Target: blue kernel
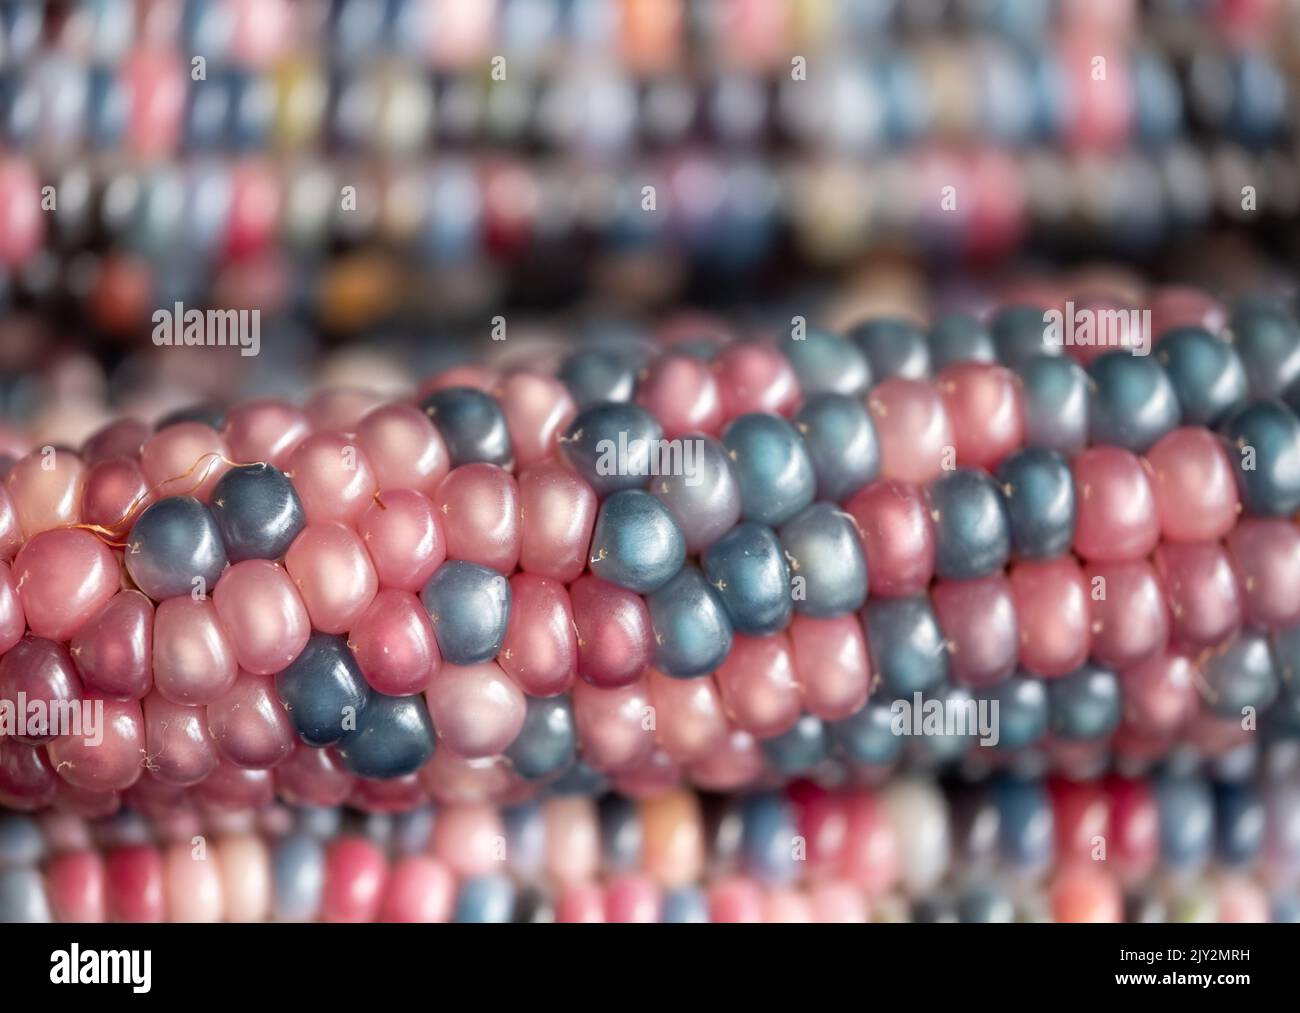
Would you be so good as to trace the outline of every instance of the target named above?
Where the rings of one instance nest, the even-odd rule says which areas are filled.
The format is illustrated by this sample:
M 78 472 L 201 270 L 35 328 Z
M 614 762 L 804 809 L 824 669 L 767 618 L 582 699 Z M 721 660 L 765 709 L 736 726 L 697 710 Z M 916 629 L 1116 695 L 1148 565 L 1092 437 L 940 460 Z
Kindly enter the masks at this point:
M 457 923 L 504 924 L 511 922 L 515 900 L 515 889 L 511 880 L 502 873 L 469 877 L 461 882 L 454 909 L 452 921 Z
M 770 765 L 780 773 L 791 776 L 811 771 L 828 757 L 828 745 L 826 727 L 821 719 L 811 714 L 803 714 L 791 728 L 777 736 L 763 740 L 761 745 Z
M 584 348 L 573 352 L 564 359 L 559 370 L 559 378 L 567 387 L 580 411 L 601 402 L 626 402 L 631 400 L 636 385 L 637 365 L 632 358 L 609 348 Z
M 743 519 L 773 526 L 784 523 L 812 502 L 815 494 L 816 478 L 812 460 L 798 432 L 789 422 L 775 415 L 753 413 L 740 416 L 727 426 L 722 439 L 732 459 L 739 481 Z
M 1093 386 L 1090 407 L 1090 437 L 1091 443 L 1118 446 L 1136 453 L 1143 453 L 1180 423 L 1180 408 L 1173 386 L 1160 363 L 1150 356 L 1137 356 L 1128 351 L 1114 351 L 1102 355 L 1093 362 L 1089 371 Z
M 793 808 L 783 796 L 775 792 L 765 792 L 748 797 L 742 804 L 742 852 L 746 871 L 764 883 L 787 883 L 794 880 L 798 867 L 795 855 L 795 839 L 798 834 Z
M 1246 301 L 1234 308 L 1228 323 L 1227 337 L 1239 355 L 1246 374 L 1251 398 L 1261 399 L 1282 396 L 1300 377 L 1300 328 L 1283 307 L 1262 301 Z
M 1048 682 L 1052 732 L 1067 740 L 1095 739 L 1109 734 L 1118 727 L 1122 713 L 1122 701 L 1118 679 L 1113 671 L 1089 662 L 1076 671 Z
M 599 509 L 592 537 L 590 567 L 595 575 L 618 586 L 644 594 L 663 587 L 681 568 L 686 556 L 685 539 L 670 511 L 659 499 L 641 489 L 618 491 L 604 500 Z
M 304 508 L 291 482 L 277 467 L 263 463 L 232 467 L 215 485 L 211 499 L 211 509 L 231 563 L 252 559 L 280 559 L 306 524 Z
M 1089 380 L 1083 369 L 1071 359 L 1057 356 L 1039 355 L 1025 360 L 1016 368 L 1022 382 L 1022 401 L 1024 413 L 1026 445 L 1051 449 L 1067 455 L 1083 449 L 1088 444 L 1089 422 Z
M 1075 492 L 1072 474 L 1067 460 L 1058 452 L 1042 448 L 1026 448 L 1005 459 L 998 468 L 997 479 L 1003 486 L 1013 552 L 1025 559 L 1051 559 L 1067 551 L 1072 544 L 1076 518 Z
M 1157 807 L 1161 854 L 1164 861 L 1169 867 L 1179 871 L 1195 870 L 1203 866 L 1211 855 L 1215 833 L 1214 809 L 1212 796 L 1207 784 L 1197 777 L 1168 776 L 1158 780 L 1153 788 Z
M 661 919 L 663 923 L 688 923 L 699 924 L 708 923 L 710 919 L 707 900 L 704 895 L 698 888 L 688 886 L 672 889 L 665 893 Z
M 736 631 L 748 635 L 767 635 L 783 629 L 789 624 L 793 612 L 789 567 L 775 532 L 763 525 L 745 522 L 738 525 L 711 546 L 704 555 L 702 562 L 706 578 L 719 595 Z
M 1048 868 L 1053 858 L 1054 846 L 1054 817 L 1050 798 L 1043 782 L 1006 779 L 998 784 L 996 791 L 999 817 L 999 838 L 1000 850 L 1005 861 L 1023 871 L 1038 872 Z
M 194 497 L 170 497 L 158 501 L 146 509 L 132 527 L 125 553 L 126 567 L 136 585 L 147 595 L 157 601 L 190 594 L 198 587 L 205 595 L 211 592 L 227 563 L 226 552 L 215 520 L 207 507 Z
M 553 697 L 528 697 L 525 720 L 520 732 L 505 754 L 512 764 L 516 773 L 529 780 L 544 778 L 568 768 L 576 756 L 576 733 L 571 703 L 568 696 L 563 694 Z
M 957 580 L 975 579 L 996 573 L 1005 566 L 1010 552 L 1010 534 L 1007 510 L 1000 487 L 985 472 L 969 469 L 957 469 L 938 478 L 928 488 L 935 524 L 936 550 L 936 571 L 940 577 Z
M 982 690 L 979 697 L 998 704 L 998 747 L 1007 751 L 1017 751 L 1038 742 L 1046 732 L 1049 724 L 1049 701 L 1046 683 L 1023 672 L 1019 672 L 996 684 Z
M 271 848 L 272 910 L 278 921 L 306 921 L 314 919 L 320 911 L 325 883 L 325 858 L 324 849 L 319 840 L 309 834 L 294 832 L 276 840 Z
M 893 718 L 890 701 L 874 697 L 852 715 L 829 725 L 831 739 L 839 751 L 858 763 L 868 765 L 887 765 L 898 759 L 907 740 L 893 732 Z
M 682 568 L 672 580 L 646 598 L 655 640 L 654 665 L 665 674 L 680 678 L 702 676 L 716 669 L 730 652 L 732 641 L 732 624 L 723 601 L 718 592 L 695 566 L 689 565 Z
M 363 777 L 389 779 L 405 776 L 418 770 L 432 757 L 435 747 L 435 732 L 422 694 L 394 697 L 372 691 L 366 706 L 357 716 L 355 729 L 345 733 L 337 747 L 340 756 L 349 770 Z
M 669 509 L 686 539 L 688 551 L 701 552 L 733 527 L 740 517 L 740 495 L 738 478 L 726 448 L 712 437 L 686 437 L 684 446 L 695 446 L 690 468 L 683 467 L 680 474 L 663 475 L 652 480 L 649 489 Z
M 1267 818 L 1263 798 L 1253 785 L 1219 784 L 1215 789 L 1218 853 L 1225 862 L 1235 865 L 1251 864 L 1262 851 L 1265 842 Z
M 989 326 L 999 361 L 1010 368 L 1017 369 L 1036 357 L 1045 356 L 1061 357 L 1063 350 L 1060 345 L 1048 339 L 1046 311 L 1040 307 L 1021 305 L 1011 305 L 1000 310 L 991 318 Z
M 878 476 L 881 464 L 881 453 L 875 427 L 861 399 L 836 393 L 825 393 L 808 398 L 794 420 L 795 427 L 802 436 L 816 476 L 816 496 L 821 499 L 842 502 Z
M 996 346 L 988 329 L 974 316 L 964 313 L 950 313 L 939 318 L 932 327 L 929 337 L 931 367 L 936 373 L 951 365 L 970 362 L 993 363 L 997 361 Z
M 1249 708 L 1259 713 L 1269 707 L 1278 695 L 1278 676 L 1265 634 L 1247 629 L 1227 647 L 1214 654 L 1200 666 L 1205 685 L 1208 706 L 1218 715 L 1228 718 L 1241 718 Z
M 1246 400 L 1248 393 L 1248 383 L 1244 367 L 1234 347 L 1198 327 L 1182 327 L 1166 333 L 1157 346 L 1153 356 L 1165 369 L 1174 388 L 1185 425 L 1217 425 L 1226 414 Z
M 597 796 L 608 788 L 608 778 L 603 774 L 595 770 L 580 759 L 548 786 L 552 794 L 563 796 Z
M 621 490 L 644 489 L 651 475 L 659 470 L 659 448 L 663 439 L 663 428 L 648 411 L 632 403 L 601 402 L 582 410 L 569 425 L 560 441 L 561 454 L 601 498 Z
M 336 742 L 343 736 L 346 718 L 357 716 L 366 706 L 370 695 L 369 688 L 343 636 L 313 632 L 305 648 L 294 661 L 275 676 L 277 692 L 299 736 L 310 745 L 320 747 Z
M 862 607 L 867 597 L 868 573 L 861 542 L 852 519 L 833 503 L 819 502 L 811 505 L 781 527 L 779 537 L 794 583 L 793 605 L 798 612 L 818 618 L 831 618 L 853 612 Z
M 47 900 L 43 880 L 39 870 L 31 867 L 0 869 L 0 923 L 22 923 L 29 924 L 48 923 L 53 920 Z
M 803 396 L 808 399 L 825 392 L 861 397 L 871 385 L 871 371 L 866 357 L 860 349 L 851 342 L 820 328 L 809 328 L 803 338 L 779 341 L 779 348 L 793 367 Z
M 1276 400 L 1252 401 L 1231 414 L 1223 424 L 1223 433 L 1230 445 L 1228 449 L 1236 469 L 1238 487 L 1246 510 L 1252 514 L 1262 516 L 1288 516 L 1300 509 L 1300 420 L 1282 403 Z
M 924 331 L 908 320 L 891 317 L 878 317 L 860 323 L 851 329 L 848 336 L 866 356 L 873 382 L 877 383 L 895 377 L 922 379 L 930 373 L 929 348 Z
M 440 433 L 447 447 L 452 468 L 475 462 L 485 462 L 508 468 L 513 464 L 513 452 L 503 412 L 494 398 L 478 389 L 466 387 L 453 387 L 433 392 L 422 402 L 422 407 Z
M 503 576 L 492 569 L 466 561 L 454 560 L 443 563 L 421 590 L 421 601 L 431 618 L 442 657 L 452 664 L 467 665 L 482 663 L 495 657 L 500 649 L 506 632 L 511 602 L 509 583 Z
M 929 691 L 946 681 L 948 673 L 948 657 L 944 639 L 927 596 L 889 599 L 869 599 L 863 614 L 874 672 L 879 672 L 889 693 L 895 696 L 910 698 L 913 693 Z
M 45 852 L 44 836 L 33 817 L 22 813 L 0 812 L 0 868 L 35 865 L 41 861 Z

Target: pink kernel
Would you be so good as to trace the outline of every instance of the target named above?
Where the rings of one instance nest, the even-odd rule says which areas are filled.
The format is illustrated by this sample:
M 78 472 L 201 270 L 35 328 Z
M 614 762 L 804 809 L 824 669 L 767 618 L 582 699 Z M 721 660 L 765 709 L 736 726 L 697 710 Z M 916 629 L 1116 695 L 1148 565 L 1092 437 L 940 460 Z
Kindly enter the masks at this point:
M 845 826 L 843 831 L 845 843 L 840 868 L 841 876 L 863 887 L 871 897 L 883 896 L 894 888 L 902 874 L 903 856 L 897 828 L 879 797 L 870 791 L 862 790 L 851 793 L 844 803 Z
M 140 464 L 146 479 L 158 498 L 189 495 L 207 502 L 215 485 L 230 466 L 223 458 L 230 458 L 229 449 L 219 433 L 207 425 L 197 422 L 185 422 L 169 426 L 148 439 L 143 446 Z
M 866 701 L 870 687 L 871 675 L 869 657 L 861 624 L 857 616 L 849 615 L 826 619 L 799 614 L 794 617 L 788 631 L 793 651 L 796 675 L 803 689 L 805 709 L 823 720 L 838 720 L 857 712 Z
M 929 509 L 920 490 L 904 482 L 881 480 L 868 485 L 849 499 L 844 508 L 854 519 L 864 550 L 872 595 L 880 597 L 901 597 L 919 595 L 927 588 L 933 576 L 935 560 L 935 533 Z
M 71 643 L 71 653 L 87 688 L 108 696 L 140 699 L 152 687 L 154 606 L 147 596 L 136 590 L 128 589 L 119 592 L 77 632 Z
M 154 616 L 152 663 L 155 687 L 162 696 L 178 705 L 202 705 L 218 698 L 232 686 L 237 675 L 235 651 L 212 601 L 180 597 L 161 602 Z
M 542 462 L 524 470 L 519 478 L 520 564 L 525 571 L 569 583 L 578 578 L 587 566 L 589 549 L 597 508 L 595 493 L 585 482 L 570 470 L 555 462 Z
M 412 592 L 392 588 L 380 590 L 349 632 L 348 643 L 368 683 L 379 692 L 395 696 L 408 695 L 424 691 L 440 668 L 441 658 L 428 614 Z
M 289 547 L 285 560 L 285 567 L 297 588 L 314 628 L 327 633 L 344 633 L 358 621 L 378 591 L 378 580 L 374 567 L 361 539 L 352 529 L 339 522 L 314 522 L 308 524 Z
M 1190 650 L 1204 649 L 1220 643 L 1237 632 L 1242 620 L 1242 610 L 1236 576 L 1226 551 L 1217 541 L 1185 544 L 1165 543 L 1155 553 L 1154 562 L 1164 586 L 1173 620 L 1173 639 Z
M 13 574 L 7 563 L 0 563 L 0 657 L 8 652 L 22 637 L 26 629 L 26 622 L 21 600 L 17 591 Z
M 374 470 L 367 456 L 356 440 L 341 432 L 317 432 L 300 442 L 289 457 L 289 475 L 302 502 L 309 523 L 332 521 L 354 524 L 364 509 L 371 503 L 378 488 Z
M 646 368 L 637 385 L 636 403 L 645 408 L 660 421 L 666 439 L 677 439 L 692 433 L 718 434 L 723 422 L 723 409 L 717 380 L 709 364 L 694 355 L 669 353 L 659 357 Z
M 648 608 L 639 595 L 590 575 L 585 575 L 574 581 L 569 590 L 577 637 L 578 659 L 578 674 L 594 686 L 610 688 L 634 683 L 651 662 L 653 637 Z
M 866 399 L 879 438 L 881 450 L 881 474 L 883 478 L 923 485 L 938 477 L 944 469 L 945 460 L 956 446 L 953 428 L 942 399 L 936 387 L 927 381 L 893 377 L 877 385 Z
M 719 880 L 709 887 L 708 898 L 710 921 L 714 923 L 738 923 L 757 924 L 763 921 L 764 898 L 757 882 L 739 877 L 728 877 Z
M 936 381 L 954 432 L 957 462 L 961 466 L 991 469 L 1023 443 L 1024 421 L 1019 381 L 1014 373 L 999 365 L 973 362 L 952 365 L 941 372 Z
M 286 758 L 294 747 L 294 730 L 287 712 L 277 696 L 272 676 L 240 672 L 234 684 L 227 692 L 207 705 L 208 727 L 216 747 L 225 759 L 241 767 L 257 769 L 269 768 Z
M 1102 868 L 1094 868 L 1090 862 L 1068 865 L 1057 872 L 1051 886 L 1051 901 L 1054 920 L 1058 922 L 1111 923 L 1123 921 L 1122 899 L 1118 884 L 1112 876 Z
M 97 852 L 85 850 L 59 855 L 53 858 L 46 870 L 46 879 L 52 911 L 59 922 L 102 923 L 106 916 L 106 873 L 104 863 Z
M 23 744 L 14 737 L 2 737 L 0 741 L 0 805 L 22 811 L 32 811 L 45 808 L 54 800 L 59 781 L 47 758 L 45 748 Z
M 524 694 L 495 661 L 466 666 L 444 664 L 427 689 L 426 694 L 430 715 L 443 743 L 457 755 L 471 759 L 498 755 L 508 748 L 522 728 L 526 707 Z
M 418 592 L 446 558 L 446 541 L 441 520 L 431 500 L 422 493 L 413 489 L 399 489 L 386 492 L 362 512 L 357 524 L 358 531 L 373 562 L 381 587 Z
M 647 675 L 651 700 L 656 712 L 656 738 L 660 747 L 676 762 L 687 764 L 703 759 L 720 746 L 728 734 L 727 720 L 716 684 L 711 677 L 687 679 L 679 679 L 667 676 L 651 668 Z
M 498 869 L 501 861 L 500 843 L 505 835 L 501 815 L 496 807 L 484 804 L 449 805 L 439 816 L 434 827 L 429 850 L 434 857 L 445 864 L 457 876 L 466 877 L 486 874 Z
M 315 392 L 307 402 L 305 412 L 313 428 L 319 431 L 337 431 L 341 433 L 355 433 L 364 417 L 383 402 L 383 398 L 373 391 L 357 388 L 329 388 Z
M 140 703 L 134 700 L 103 700 L 102 725 L 93 737 L 86 734 L 63 734 L 48 745 L 47 750 L 51 764 L 62 779 L 74 787 L 97 792 L 120 791 L 130 787 L 144 772 L 145 750 L 144 721 Z M 97 708 L 102 700 L 98 698 L 90 702 Z
M 274 769 L 275 787 L 278 795 L 291 804 L 329 807 L 342 804 L 350 795 L 353 779 L 331 750 L 312 747 L 298 741 L 291 756 Z
M 1016 562 L 1010 572 L 1011 589 L 1019 631 L 1019 660 L 1022 667 L 1035 674 L 1045 677 L 1062 676 L 1079 668 L 1087 658 L 1091 642 L 1091 611 L 1088 585 L 1078 563 L 1073 556 L 1067 554 L 1059 558 L 1045 561 L 1024 560 Z
M 503 412 L 517 467 L 521 469 L 550 458 L 556 450 L 558 436 L 576 416 L 576 405 L 564 384 L 553 377 L 538 373 L 520 371 L 507 374 L 495 392 Z
M 202 782 L 217 766 L 220 759 L 209 730 L 206 709 L 200 706 L 190 706 L 172 702 L 156 690 L 143 699 L 143 714 L 145 723 L 146 753 L 145 765 L 152 778 L 169 785 L 188 786 Z
M 413 489 L 431 496 L 449 468 L 449 456 L 444 442 L 426 414 L 413 405 L 402 403 L 392 403 L 378 407 L 363 418 L 357 427 L 357 443 L 373 466 L 378 487 L 381 492 L 400 489 Z
M 113 459 L 139 460 L 144 442 L 151 436 L 152 428 L 138 418 L 124 417 L 113 421 L 102 427 L 86 440 L 81 449 L 81 457 L 88 467 Z
M 95 464 L 86 475 L 79 514 L 84 523 L 101 527 L 113 532 L 125 534 L 133 521 L 152 500 L 144 474 L 137 462 L 131 459 L 117 458 Z
M 449 558 L 473 562 L 506 573 L 513 571 L 519 559 L 520 549 L 519 492 L 513 475 L 492 463 L 468 463 L 451 471 L 441 482 L 434 497 L 434 503 L 441 516 Z
M 83 687 L 67 650 L 62 644 L 37 637 L 25 637 L 0 660 L 0 701 L 10 703 L 15 721 L 25 715 L 29 722 L 21 735 L 16 726 L 11 733 L 16 740 L 32 746 L 52 741 L 61 731 L 50 725 L 57 705 L 83 699 Z M 45 716 L 39 724 L 34 723 L 40 714 L 26 714 L 27 706 L 33 703 L 42 704 Z
M 270 399 L 254 399 L 235 405 L 228 411 L 222 434 L 228 445 L 231 458 L 241 463 L 264 462 L 282 470 L 286 468 L 289 457 L 298 444 L 311 433 L 311 425 L 306 413 L 285 401 Z
M 398 923 L 444 923 L 449 921 L 453 910 L 456 890 L 455 878 L 444 864 L 428 856 L 412 855 L 399 860 L 387 880 L 377 916 L 380 921 Z
M 223 573 L 213 593 L 214 602 L 223 627 L 228 634 L 240 667 L 257 674 L 273 674 L 283 669 L 295 659 L 306 645 L 311 631 L 307 610 L 284 569 L 266 560 L 247 560 L 228 567 Z
M 646 759 L 654 747 L 654 721 L 648 721 L 650 702 L 647 679 L 642 678 L 630 684 L 612 688 L 601 688 L 582 681 L 575 683 L 573 694 L 574 719 L 584 759 L 595 769 L 610 772 L 633 767 Z
M 324 921 L 336 923 L 372 922 L 379 907 L 388 873 L 386 860 L 378 847 L 366 839 L 354 837 L 342 837 L 328 849 L 322 915 Z
M 601 924 L 605 922 L 605 904 L 603 890 L 598 883 L 588 882 L 586 883 L 567 883 L 561 887 L 555 904 L 555 921 L 559 924 Z
M 530 696 L 547 696 L 566 691 L 572 685 L 577 669 L 577 639 L 569 593 L 561 582 L 529 573 L 518 573 L 510 578 L 511 604 L 507 628 L 501 651 L 497 659 L 503 670 Z
M 11 499 L 16 517 L 24 537 L 29 539 L 44 531 L 78 523 L 86 468 L 79 456 L 68 451 L 49 447 L 35 449 L 13 465 L 5 479 L 5 486 Z
M 1288 518 L 1243 518 L 1227 536 L 1226 543 L 1238 573 L 1246 622 L 1270 629 L 1280 629 L 1300 622 L 1300 532 Z
M 1077 516 L 1074 543 L 1075 550 L 1085 561 L 1112 562 L 1138 559 L 1149 554 L 1155 548 L 1160 532 L 1156 504 L 1147 470 L 1135 455 L 1118 447 L 1096 446 L 1082 452 L 1072 462 L 1077 504 Z
M 14 562 L 13 570 L 17 577 L 17 587 L 29 627 L 35 635 L 61 641 L 69 640 L 83 624 L 104 606 L 120 587 L 121 575 L 118 557 L 94 535 L 84 530 L 66 528 L 40 532 L 26 543 Z
M 1177 733 L 1192 717 L 1199 707 L 1199 696 L 1196 686 L 1196 672 L 1191 662 L 1184 655 L 1167 651 L 1162 651 L 1124 670 L 1120 678 L 1126 720 L 1148 734 L 1163 735 Z
M 1001 572 L 993 576 L 967 581 L 939 580 L 931 591 L 935 614 L 948 645 L 951 674 L 956 681 L 975 687 L 986 687 L 999 682 L 1014 670 L 1018 655 L 1019 642 L 1016 613 L 1009 581 Z
M 1208 430 L 1197 427 L 1182 427 L 1169 432 L 1146 453 L 1163 537 L 1166 541 L 1187 542 L 1215 540 L 1227 534 L 1237 522 L 1240 506 L 1233 468 L 1220 441 Z
M 6 484 L 0 484 L 0 560 L 11 560 L 23 544 L 24 536 L 11 495 Z
M 784 632 L 764 637 L 736 635 L 730 653 L 716 672 L 716 679 L 727 713 L 740 728 L 760 738 L 772 737 L 789 729 L 798 718 L 802 707 L 802 693 L 797 679 L 789 637 Z
M 719 352 L 714 364 L 724 417 L 727 421 L 750 412 L 764 412 L 788 416 L 796 409 L 801 396 L 796 375 L 788 360 L 771 344 L 759 342 L 736 342 Z
M 631 874 L 615 877 L 607 884 L 605 892 L 605 917 L 609 923 L 630 923 L 637 924 L 658 923 L 660 915 L 660 903 L 658 890 L 651 880 L 641 875 Z
M 1154 569 L 1146 559 L 1123 562 L 1093 564 L 1085 568 L 1092 611 L 1092 657 L 1102 665 L 1120 669 L 1136 663 L 1164 646 L 1169 636 L 1168 608 Z

